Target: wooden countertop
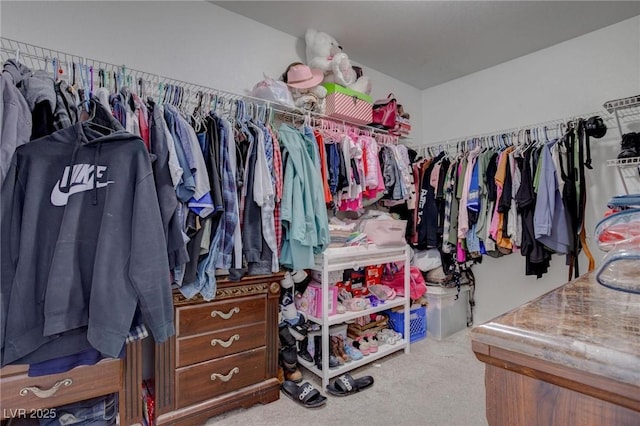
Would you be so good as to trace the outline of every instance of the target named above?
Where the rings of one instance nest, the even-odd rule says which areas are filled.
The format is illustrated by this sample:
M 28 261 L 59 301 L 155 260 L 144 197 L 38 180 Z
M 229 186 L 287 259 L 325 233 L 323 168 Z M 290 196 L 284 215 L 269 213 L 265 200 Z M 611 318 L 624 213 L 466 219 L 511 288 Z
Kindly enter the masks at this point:
M 617 291 L 598 285 L 594 273 L 585 275 L 486 323 L 474 328 L 471 333 L 474 350 L 477 356 L 487 363 L 489 358 L 500 358 L 499 353 L 509 353 L 540 361 L 541 365 L 554 366 L 554 374 L 562 370 L 584 373 L 593 378 L 604 378 L 606 382 L 619 384 L 627 391 L 636 391 L 636 397 L 631 397 L 637 403 L 640 399 L 640 332 L 640 295 Z

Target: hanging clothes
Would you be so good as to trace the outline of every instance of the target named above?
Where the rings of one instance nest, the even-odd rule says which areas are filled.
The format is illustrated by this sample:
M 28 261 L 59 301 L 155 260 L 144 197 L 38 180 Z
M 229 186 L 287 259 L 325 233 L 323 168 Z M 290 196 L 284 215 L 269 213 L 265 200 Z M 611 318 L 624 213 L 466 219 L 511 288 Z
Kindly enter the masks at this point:
M 19 81 L 14 80 L 14 75 L 5 67 L 0 75 L 0 187 L 1 187 L 10 165 L 11 159 L 16 148 L 26 143 L 30 140 L 32 129 L 32 120 L 31 111 L 27 102 L 16 86 Z
M 317 166 L 317 144 L 293 126 L 284 123 L 279 127 L 280 142 L 283 148 L 283 157 L 287 157 L 284 166 L 284 177 L 282 207 L 283 245 L 280 260 L 281 264 L 292 269 L 298 269 L 311 268 L 315 263 L 314 255 L 322 252 L 328 245 L 330 241 L 327 216 L 322 188 L 321 179 Z
M 178 265 L 185 264 L 188 260 L 188 253 L 186 249 L 181 225 L 177 214 L 178 202 L 172 180 L 169 160 L 170 152 L 169 146 L 174 142 L 168 139 L 169 133 L 164 118 L 164 110 L 162 106 L 151 102 L 149 110 L 151 114 L 150 125 L 150 141 L 149 145 L 150 153 L 156 156 L 152 164 L 156 189 L 167 247 L 169 265 L 171 269 Z
M 532 152 L 528 151 L 523 158 L 517 159 L 521 172 L 522 181 L 518 193 L 516 194 L 517 206 L 522 218 L 523 227 L 521 253 L 525 256 L 526 262 L 525 275 L 536 275 L 539 279 L 548 269 L 551 256 L 549 252 L 535 238 L 534 220 L 535 202 L 536 202 L 534 188 L 532 172 L 532 161 Z
M 534 213 L 534 224 L 535 238 L 548 248 L 559 254 L 567 254 L 570 250 L 569 230 L 567 224 L 565 210 L 557 183 L 556 170 L 554 165 L 550 147 L 558 142 L 554 141 L 543 146 L 540 161 L 541 177 L 538 185 L 535 210 Z
M 149 157 L 140 139 L 121 130 L 105 136 L 86 123 L 78 123 L 39 140 L 23 145 L 16 152 L 2 192 L 2 292 L 4 335 L 2 365 L 15 362 L 29 363 L 80 352 L 92 346 L 108 356 L 117 357 L 122 349 L 138 302 L 156 341 L 161 342 L 174 334 L 172 300 L 168 283 L 169 271 L 162 223 Z M 33 304 L 32 294 L 47 294 L 41 304 Z M 23 286 L 31 282 L 30 289 Z

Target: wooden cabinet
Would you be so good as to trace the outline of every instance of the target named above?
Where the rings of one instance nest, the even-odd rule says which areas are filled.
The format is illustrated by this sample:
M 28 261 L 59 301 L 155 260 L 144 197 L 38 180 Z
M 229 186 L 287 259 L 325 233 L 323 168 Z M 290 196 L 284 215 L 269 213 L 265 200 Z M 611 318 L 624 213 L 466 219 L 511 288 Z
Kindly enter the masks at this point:
M 1 419 L 12 417 L 32 417 L 39 413 L 45 413 L 47 409 L 113 393 L 118 393 L 120 425 L 128 425 L 141 424 L 142 417 L 141 380 L 142 376 L 141 359 L 141 341 L 127 344 L 125 359 L 105 359 L 92 366 L 79 366 L 64 373 L 35 377 L 28 377 L 28 365 L 11 365 L 0 369 L 1 411 Z M 43 409 L 39 412 L 31 411 Z
M 611 290 L 598 284 L 592 274 L 588 274 L 472 330 L 472 346 L 477 358 L 485 363 L 486 414 L 489 425 L 572 425 L 581 426 L 621 425 L 640 426 L 640 295 Z
M 208 303 L 199 297 L 186 300 L 178 291 L 174 292 L 176 335 L 164 344 L 156 345 L 155 361 L 156 401 L 157 425 L 202 425 L 209 418 L 228 410 L 274 401 L 279 398 L 279 383 L 277 379 L 278 341 L 278 299 L 282 274 L 246 277 L 239 281 L 220 280 L 217 284 L 216 298 Z

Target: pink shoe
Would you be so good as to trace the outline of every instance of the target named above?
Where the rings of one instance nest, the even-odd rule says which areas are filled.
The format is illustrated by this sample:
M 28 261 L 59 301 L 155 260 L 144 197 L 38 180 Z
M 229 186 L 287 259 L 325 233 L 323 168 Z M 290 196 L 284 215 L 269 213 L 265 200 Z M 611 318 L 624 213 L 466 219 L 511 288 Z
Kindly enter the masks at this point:
M 353 346 L 361 352 L 363 356 L 366 356 L 370 354 L 370 348 L 369 343 L 363 338 L 365 337 L 361 337 L 359 338 L 353 342 Z
M 369 346 L 369 352 L 372 353 L 376 353 L 378 350 L 379 345 L 378 342 L 377 338 L 373 335 L 368 335 L 366 338 L 368 342 Z

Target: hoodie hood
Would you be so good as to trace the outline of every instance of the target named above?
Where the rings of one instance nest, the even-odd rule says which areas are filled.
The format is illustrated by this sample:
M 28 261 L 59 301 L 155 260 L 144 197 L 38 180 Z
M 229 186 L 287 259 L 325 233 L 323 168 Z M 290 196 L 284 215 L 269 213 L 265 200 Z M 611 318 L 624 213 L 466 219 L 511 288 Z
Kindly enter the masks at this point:
M 46 71 L 38 70 L 34 72 L 29 68 L 22 64 L 11 59 L 4 63 L 4 71 L 9 73 L 12 77 L 16 86 L 24 96 L 31 111 L 33 111 L 36 104 L 46 101 L 51 105 L 51 112 L 55 111 L 56 103 L 56 95 L 54 87 L 54 80 Z
M 8 73 L 12 77 L 14 85 L 18 86 L 23 80 L 29 78 L 33 73 L 29 68 L 13 59 L 10 59 L 5 62 L 3 68 L 4 72 Z

